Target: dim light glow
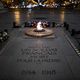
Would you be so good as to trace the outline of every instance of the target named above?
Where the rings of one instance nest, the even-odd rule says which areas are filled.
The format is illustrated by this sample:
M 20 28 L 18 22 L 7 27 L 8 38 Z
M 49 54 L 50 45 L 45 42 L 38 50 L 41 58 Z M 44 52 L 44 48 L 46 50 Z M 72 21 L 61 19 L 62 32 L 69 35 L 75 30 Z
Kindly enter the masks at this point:
M 64 21 L 64 16 L 65 18 L 64 13 L 64 11 L 63 11 L 60 16 L 61 16 L 61 21 L 63 24 Z
M 20 22 L 20 13 L 21 12 L 18 11 L 14 12 L 14 17 L 17 24 L 21 23 Z

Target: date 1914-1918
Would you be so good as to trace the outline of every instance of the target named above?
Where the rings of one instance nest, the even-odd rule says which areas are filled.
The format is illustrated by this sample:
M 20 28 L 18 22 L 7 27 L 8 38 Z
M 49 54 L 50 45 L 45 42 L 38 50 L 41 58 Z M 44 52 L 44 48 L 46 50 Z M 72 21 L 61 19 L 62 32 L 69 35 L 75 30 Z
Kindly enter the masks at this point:
M 22 70 L 21 73 L 21 75 L 33 75 L 40 74 L 40 73 L 34 70 Z M 44 75 L 55 75 L 56 73 L 56 71 L 54 70 L 41 70 L 41 74 Z

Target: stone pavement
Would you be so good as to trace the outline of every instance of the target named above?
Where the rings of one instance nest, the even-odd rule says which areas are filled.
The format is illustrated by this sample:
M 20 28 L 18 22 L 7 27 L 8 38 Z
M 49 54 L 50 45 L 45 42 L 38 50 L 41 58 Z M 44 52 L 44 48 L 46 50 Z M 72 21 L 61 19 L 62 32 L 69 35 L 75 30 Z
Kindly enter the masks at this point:
M 80 80 L 80 58 L 77 53 L 71 45 L 68 40 L 65 33 L 64 32 L 62 28 L 54 28 L 54 32 L 53 37 L 55 34 L 55 38 L 52 37 L 52 36 L 48 38 L 36 38 L 26 37 L 25 39 L 24 30 L 25 29 L 14 29 L 11 34 L 10 40 L 9 41 L 1 51 L 0 54 L 0 80 Z

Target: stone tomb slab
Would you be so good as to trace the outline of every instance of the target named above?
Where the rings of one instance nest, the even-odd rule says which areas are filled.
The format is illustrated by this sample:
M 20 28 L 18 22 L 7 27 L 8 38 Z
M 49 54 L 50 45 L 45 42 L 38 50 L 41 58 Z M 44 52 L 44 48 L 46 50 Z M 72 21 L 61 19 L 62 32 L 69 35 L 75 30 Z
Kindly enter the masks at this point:
M 76 53 L 69 43 L 67 41 L 65 38 L 65 37 L 62 32 L 64 30 L 60 29 L 56 29 L 55 33 L 58 30 L 59 33 L 56 33 L 57 38 L 53 39 L 52 38 L 50 39 L 35 38 L 37 39 L 33 38 L 25 39 L 19 35 L 19 37 L 17 36 L 13 37 L 2 50 L 0 53 L 0 80 L 78 80 L 80 79 L 79 75 L 80 70 L 78 66 L 80 66 L 80 60 L 79 56 L 76 55 Z M 68 56 L 67 54 L 68 52 Z M 76 63 L 76 67 L 75 65 Z

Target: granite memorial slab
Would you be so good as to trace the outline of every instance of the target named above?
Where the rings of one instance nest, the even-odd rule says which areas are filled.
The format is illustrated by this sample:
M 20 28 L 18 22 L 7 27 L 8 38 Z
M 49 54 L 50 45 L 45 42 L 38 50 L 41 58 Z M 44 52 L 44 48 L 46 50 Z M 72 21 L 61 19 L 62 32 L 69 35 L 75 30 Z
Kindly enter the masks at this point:
M 25 40 L 23 32 L 23 30 L 20 32 L 18 29 L 13 31 L 11 35 L 12 35 L 10 40 L 2 50 L 1 49 L 0 56 L 0 80 L 80 80 L 80 58 L 71 46 L 66 39 L 64 32 L 62 28 L 57 28 L 53 30 L 55 30 L 55 34 L 56 38 L 31 38 L 27 37 Z

